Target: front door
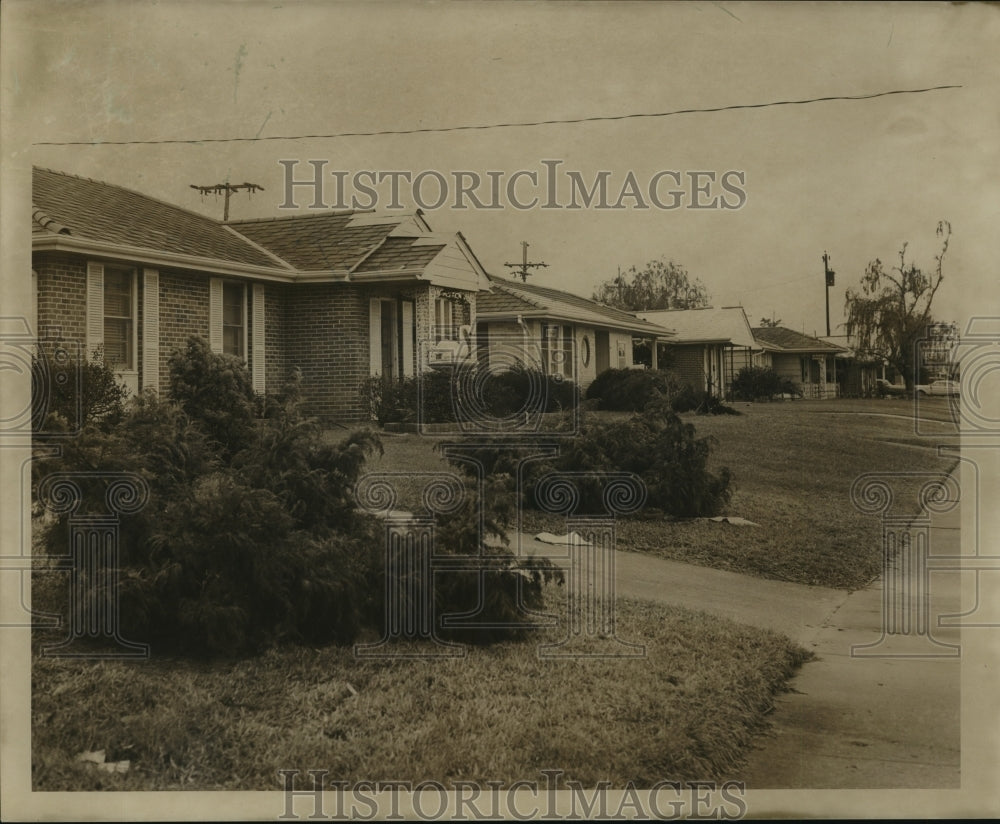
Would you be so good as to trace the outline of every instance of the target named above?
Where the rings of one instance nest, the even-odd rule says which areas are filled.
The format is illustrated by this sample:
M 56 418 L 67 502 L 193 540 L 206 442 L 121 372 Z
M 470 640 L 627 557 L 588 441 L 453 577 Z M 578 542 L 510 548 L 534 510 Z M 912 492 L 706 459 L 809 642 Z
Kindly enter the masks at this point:
M 610 368 L 610 340 L 608 331 L 595 331 L 595 364 L 596 374 L 600 374 Z

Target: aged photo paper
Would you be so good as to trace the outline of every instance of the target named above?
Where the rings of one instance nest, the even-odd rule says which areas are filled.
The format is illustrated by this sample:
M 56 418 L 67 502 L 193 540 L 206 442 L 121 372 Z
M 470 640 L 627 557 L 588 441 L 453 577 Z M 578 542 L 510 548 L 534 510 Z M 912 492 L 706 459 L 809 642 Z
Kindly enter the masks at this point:
M 1000 144 L 1000 6 L 974 3 L 562 2 L 323 2 L 319 0 L 5 0 L 0 9 L 0 815 L 5 820 L 181 820 L 874 817 L 996 817 L 998 756 L 1000 290 L 997 286 Z M 86 404 L 101 373 L 125 393 L 122 409 Z

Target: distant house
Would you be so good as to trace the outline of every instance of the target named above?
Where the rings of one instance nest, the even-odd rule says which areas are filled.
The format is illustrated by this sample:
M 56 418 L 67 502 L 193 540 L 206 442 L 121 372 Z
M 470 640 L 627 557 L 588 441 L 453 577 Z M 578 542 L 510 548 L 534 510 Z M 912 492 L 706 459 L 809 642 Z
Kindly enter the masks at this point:
M 634 366 L 633 339 L 647 340 L 653 344 L 673 338 L 672 330 L 641 319 L 634 315 L 558 289 L 489 276 L 489 291 L 478 295 L 476 318 L 478 343 L 494 366 L 503 365 L 503 347 L 528 344 L 537 354 L 538 365 L 548 374 L 560 374 L 575 381 L 584 389 L 602 372 L 610 368 L 630 368 Z
M 247 364 L 258 392 L 278 390 L 291 367 L 301 368 L 310 412 L 325 418 L 356 420 L 364 416 L 358 387 L 370 375 L 408 376 L 454 358 L 459 348 L 470 344 L 478 294 L 489 285 L 483 268 L 461 234 L 434 234 L 420 213 L 386 217 L 367 212 L 328 212 L 272 219 L 224 223 L 122 187 L 45 169 L 33 170 L 32 274 L 38 335 L 76 341 L 87 351 L 100 348 L 131 392 L 166 389 L 169 355 L 193 333 L 205 337 L 214 350 L 238 356 Z
M 691 385 L 694 389 L 722 398 L 730 398 L 732 394 L 732 381 L 741 368 L 760 362 L 762 347 L 755 339 L 743 308 L 739 306 L 641 312 L 640 316 L 649 321 L 673 329 L 676 333 L 663 353 L 670 359 L 670 366 L 679 376 L 682 382 Z
M 836 380 L 839 387 L 839 397 L 871 397 L 879 393 L 878 381 L 882 379 L 894 384 L 898 379 L 901 388 L 905 388 L 901 376 L 896 375 L 895 371 L 879 359 L 861 356 L 853 346 L 847 335 L 821 336 L 822 341 L 838 345 L 844 350 L 836 354 L 835 368 Z
M 847 355 L 849 351 L 846 347 L 803 334 L 779 326 L 753 328 L 753 335 L 765 352 L 765 358 L 780 377 L 790 380 L 801 388 L 804 398 L 828 398 L 840 396 L 837 369 L 839 356 Z

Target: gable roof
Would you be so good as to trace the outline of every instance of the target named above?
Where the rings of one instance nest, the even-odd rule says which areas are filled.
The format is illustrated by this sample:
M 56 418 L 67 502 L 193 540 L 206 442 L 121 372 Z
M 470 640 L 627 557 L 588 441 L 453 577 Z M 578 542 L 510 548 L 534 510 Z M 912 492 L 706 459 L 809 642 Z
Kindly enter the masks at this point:
M 116 185 L 38 167 L 33 170 L 33 199 L 32 228 L 34 237 L 66 237 L 105 244 L 192 256 L 234 264 L 243 264 L 274 269 L 281 264 L 217 221 L 199 214 Z
M 711 307 L 641 312 L 639 316 L 651 321 L 676 330 L 676 336 L 672 342 L 679 344 L 695 343 L 708 344 L 716 343 L 756 349 L 760 349 L 747 320 L 744 309 L 740 306 L 734 307 Z
M 487 284 L 485 271 L 461 234 L 445 235 L 433 233 L 419 210 L 410 214 L 381 215 L 370 212 L 325 212 L 225 223 L 119 186 L 37 167 L 33 175 L 32 235 L 35 248 L 73 251 L 245 276 L 250 275 L 282 280 L 423 280 L 447 288 L 479 291 Z
M 754 336 L 764 348 L 771 351 L 803 353 L 838 353 L 848 351 L 845 347 L 813 337 L 799 333 L 787 328 L 780 327 L 758 327 L 753 329 Z
M 503 317 L 522 316 L 590 324 L 596 327 L 618 329 L 665 339 L 673 334 L 670 329 L 644 320 L 631 313 L 616 309 L 565 291 L 539 285 L 522 283 L 489 276 L 490 291 L 477 296 L 476 318 L 486 320 Z
M 385 238 L 375 250 L 356 265 L 353 271 L 360 273 L 369 272 L 414 269 L 422 269 L 434 259 L 447 244 L 442 242 L 420 244 L 421 237 L 394 237 L 390 236 Z
M 331 212 L 249 220 L 231 221 L 227 225 L 298 269 L 304 271 L 350 270 L 392 233 L 407 221 L 409 215 L 391 219 L 378 219 L 369 212 L 344 212 Z

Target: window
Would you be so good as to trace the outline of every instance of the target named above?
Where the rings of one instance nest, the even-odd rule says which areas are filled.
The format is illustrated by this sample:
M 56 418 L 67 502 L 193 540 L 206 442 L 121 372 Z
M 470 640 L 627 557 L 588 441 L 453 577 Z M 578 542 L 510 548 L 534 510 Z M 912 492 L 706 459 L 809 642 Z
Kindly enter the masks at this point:
M 547 374 L 561 374 L 572 379 L 573 367 L 573 327 L 557 325 L 544 325 L 542 329 L 542 350 L 543 364 Z
M 582 340 L 582 349 L 581 356 L 582 364 L 585 368 L 589 366 L 591 357 L 591 346 L 589 336 L 584 336 Z
M 246 324 L 245 301 L 245 288 L 242 284 L 230 283 L 223 283 L 223 352 L 245 359 L 245 340 Z
M 118 370 L 135 370 L 135 303 L 134 286 L 135 276 L 133 270 L 104 267 L 104 309 L 103 332 L 104 359 L 107 364 Z
M 455 322 L 454 302 L 438 297 L 435 301 L 435 342 L 458 340 L 458 326 Z

